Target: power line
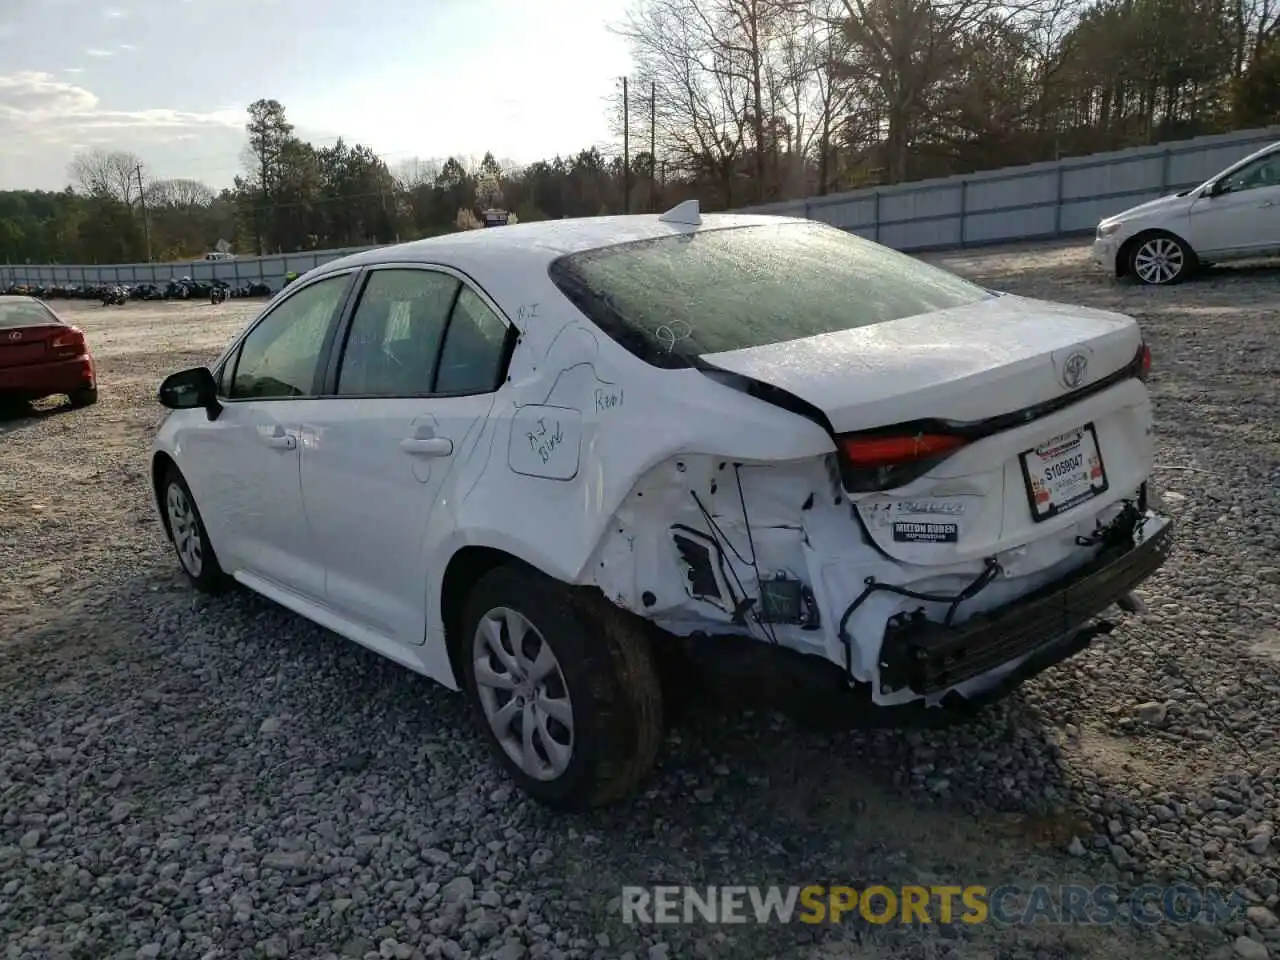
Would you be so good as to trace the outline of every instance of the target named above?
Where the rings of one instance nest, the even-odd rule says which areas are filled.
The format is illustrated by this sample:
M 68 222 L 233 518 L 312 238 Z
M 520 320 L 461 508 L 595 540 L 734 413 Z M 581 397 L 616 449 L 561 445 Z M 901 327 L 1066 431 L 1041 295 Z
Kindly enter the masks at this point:
M 140 162 L 135 167 L 133 172 L 137 178 L 139 193 L 139 200 L 142 214 L 146 251 L 146 257 L 149 264 L 152 260 L 152 251 L 149 218 L 146 204 L 145 191 L 142 179 L 142 166 Z
M 623 212 L 629 214 L 631 210 L 630 198 L 631 194 L 629 151 L 629 116 L 628 77 L 622 76 L 623 100 L 623 135 L 624 139 L 623 154 Z

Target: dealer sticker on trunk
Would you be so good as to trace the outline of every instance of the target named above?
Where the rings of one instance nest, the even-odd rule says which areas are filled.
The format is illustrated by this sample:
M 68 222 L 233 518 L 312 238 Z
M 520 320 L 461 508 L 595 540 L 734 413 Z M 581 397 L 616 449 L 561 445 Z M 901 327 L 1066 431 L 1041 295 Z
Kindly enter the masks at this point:
M 1092 424 L 1087 424 L 1021 454 L 1021 462 L 1033 519 L 1040 522 L 1105 492 L 1109 486 L 1095 430 Z
M 958 539 L 958 524 L 952 522 L 896 521 L 892 525 L 893 541 L 901 543 L 956 543 Z

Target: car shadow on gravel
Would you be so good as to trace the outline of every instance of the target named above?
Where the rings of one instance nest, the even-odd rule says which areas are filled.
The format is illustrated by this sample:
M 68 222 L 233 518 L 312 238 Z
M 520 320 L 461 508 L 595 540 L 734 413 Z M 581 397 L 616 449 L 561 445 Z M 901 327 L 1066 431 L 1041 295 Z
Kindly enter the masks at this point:
M 68 401 L 44 400 L 36 404 L 5 402 L 0 402 L 0 436 L 37 425 L 49 418 L 72 412 L 74 409 Z
M 668 942 L 673 957 L 813 956 L 815 950 L 939 958 L 999 943 L 1003 956 L 1094 956 L 1093 937 L 1122 937 L 1118 930 L 940 925 L 919 929 L 859 922 L 799 930 L 800 925 L 659 929 L 621 924 L 617 905 L 623 885 L 969 885 L 1097 883 L 1088 863 L 1061 852 L 1075 837 L 1091 842 L 1090 826 L 1071 813 L 1073 794 L 1061 777 L 1056 733 L 1020 692 L 954 728 L 810 733 L 773 714 L 729 715 L 714 707 L 696 708 L 669 734 L 656 772 L 631 801 L 585 815 L 559 816 L 523 799 L 496 769 L 461 697 L 241 589 L 214 600 L 193 593 L 164 559 L 139 564 L 133 576 L 48 611 L 19 638 L 31 654 L 0 665 L 0 701 L 5 705 L 9 742 L 28 755 L 5 771 L 20 792 L 47 792 L 60 766 L 75 765 L 66 789 L 68 818 L 41 843 L 36 861 L 115 833 L 132 838 L 118 853 L 132 873 L 155 868 L 135 860 L 172 841 L 222 849 L 228 836 L 247 837 L 237 855 L 247 863 L 278 850 L 304 849 L 317 865 L 351 863 L 391 876 L 391 860 L 409 858 L 415 882 L 445 884 L 465 872 L 480 886 L 501 875 L 565 904 L 547 923 L 585 938 L 606 934 L 616 955 Z M 33 904 L 9 913 L 31 923 L 50 923 L 46 908 Z M 0 847 L 17 843 L 16 831 L 0 827 Z

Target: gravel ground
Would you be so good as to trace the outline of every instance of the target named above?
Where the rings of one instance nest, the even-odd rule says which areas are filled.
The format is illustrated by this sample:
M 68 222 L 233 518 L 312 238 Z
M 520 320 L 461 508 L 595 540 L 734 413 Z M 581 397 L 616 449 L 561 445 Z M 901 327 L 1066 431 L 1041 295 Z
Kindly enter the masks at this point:
M 495 771 L 465 717 L 462 699 L 249 594 L 207 601 L 184 586 L 148 501 L 146 448 L 161 413 L 153 393 L 164 373 L 212 358 L 258 304 L 67 305 L 64 310 L 87 331 L 100 362 L 103 398 L 95 408 L 68 412 L 51 404 L 0 425 L 0 925 L 9 957 L 160 958 L 271 957 L 882 958 L 1280 958 L 1280 838 L 1272 839 L 1280 803 L 1280 291 L 1275 268 L 1228 268 L 1174 290 L 1120 286 L 1094 272 L 1078 244 L 978 250 L 932 258 L 1009 291 L 1125 310 L 1142 320 L 1155 355 L 1159 483 L 1183 526 L 1178 553 L 1143 590 L 1151 612 L 965 725 L 941 731 L 803 732 L 777 717 L 698 709 L 673 732 L 653 780 L 634 802 L 582 817 L 556 817 L 521 799 Z M 1120 889 L 1178 881 L 1237 890 L 1250 909 L 1235 919 L 1194 925 L 1120 926 L 627 926 L 617 903 L 623 884 L 1114 884 Z

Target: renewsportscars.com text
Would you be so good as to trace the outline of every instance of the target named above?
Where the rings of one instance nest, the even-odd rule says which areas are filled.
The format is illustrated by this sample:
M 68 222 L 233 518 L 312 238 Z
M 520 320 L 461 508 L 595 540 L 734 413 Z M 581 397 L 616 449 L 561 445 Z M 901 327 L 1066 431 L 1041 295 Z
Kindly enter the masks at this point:
M 944 923 L 1016 925 L 1040 923 L 1090 925 L 1225 922 L 1239 916 L 1246 905 L 1237 894 L 1179 884 L 1167 887 L 1144 885 L 1124 895 L 1115 886 L 1015 886 L 943 885 L 894 887 L 875 885 L 863 888 L 815 885 L 795 886 L 623 887 L 621 902 L 622 920 L 626 924 L 755 923 L 839 923 L 857 919 L 876 924 Z

